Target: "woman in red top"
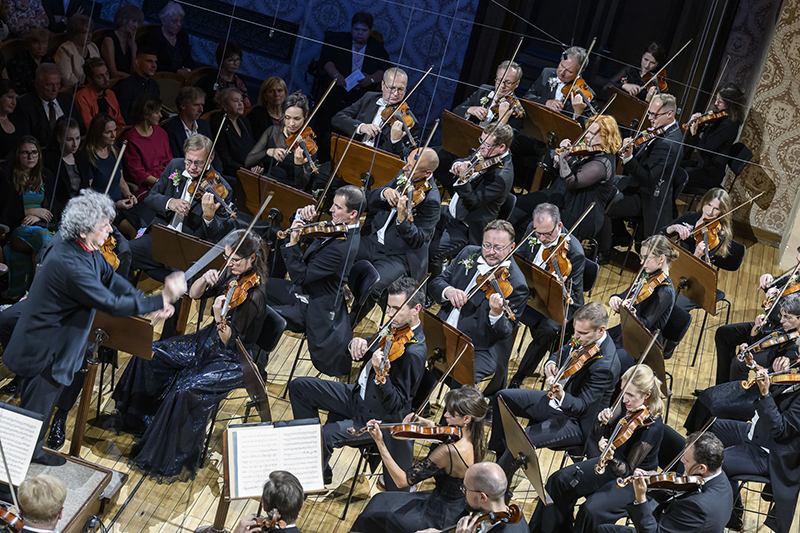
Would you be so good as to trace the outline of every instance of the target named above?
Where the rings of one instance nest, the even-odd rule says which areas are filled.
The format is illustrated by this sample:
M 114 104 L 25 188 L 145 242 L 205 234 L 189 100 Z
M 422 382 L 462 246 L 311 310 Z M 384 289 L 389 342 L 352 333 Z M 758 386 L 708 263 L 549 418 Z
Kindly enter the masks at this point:
M 168 135 L 158 124 L 160 120 L 161 100 L 148 95 L 142 95 L 133 105 L 131 112 L 135 126 L 126 132 L 124 137 L 128 142 L 124 157 L 126 173 L 126 181 L 133 184 L 131 189 L 139 200 L 145 197 L 172 158 L 172 154 L 169 145 Z

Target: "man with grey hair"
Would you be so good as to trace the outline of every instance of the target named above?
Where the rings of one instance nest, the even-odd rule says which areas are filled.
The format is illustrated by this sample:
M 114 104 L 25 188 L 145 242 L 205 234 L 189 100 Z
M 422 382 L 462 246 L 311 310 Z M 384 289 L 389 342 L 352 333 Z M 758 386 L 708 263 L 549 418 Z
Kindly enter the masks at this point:
M 154 296 L 146 296 L 117 274 L 99 251 L 112 230 L 111 222 L 115 215 L 114 203 L 107 196 L 85 188 L 80 195 L 70 200 L 63 213 L 60 229 L 62 240 L 50 249 L 35 277 L 27 299 L 29 305 L 17 324 L 3 355 L 3 362 L 22 379 L 22 394 L 20 407 L 42 415 L 44 420 L 32 461 L 52 465 L 64 464 L 64 457 L 45 453 L 42 446 L 55 403 L 62 388 L 71 384 L 76 373 L 83 365 L 84 347 L 97 309 L 113 316 L 128 316 L 152 313 L 157 318 L 168 318 L 174 311 L 172 304 L 188 289 L 182 273 L 173 274 L 166 279 L 162 293 Z
M 553 111 L 563 113 L 576 120 L 582 115 L 588 106 L 586 101 L 579 95 L 573 95 L 570 99 L 564 96 L 562 89 L 571 85 L 579 74 L 579 70 L 587 55 L 585 48 L 574 46 L 569 48 L 563 53 L 557 68 L 545 68 L 526 94 L 525 98 L 547 107 Z
M 41 63 L 36 71 L 35 84 L 35 92 L 26 94 L 19 98 L 16 107 L 10 118 L 17 129 L 19 135 L 31 135 L 35 137 L 43 148 L 48 147 L 54 131 L 57 119 L 71 112 L 73 117 L 80 123 L 80 118 L 77 109 L 73 109 L 73 101 L 71 96 L 59 92 L 61 85 L 61 75 L 55 64 L 49 63 Z M 83 133 L 83 124 L 81 128 Z

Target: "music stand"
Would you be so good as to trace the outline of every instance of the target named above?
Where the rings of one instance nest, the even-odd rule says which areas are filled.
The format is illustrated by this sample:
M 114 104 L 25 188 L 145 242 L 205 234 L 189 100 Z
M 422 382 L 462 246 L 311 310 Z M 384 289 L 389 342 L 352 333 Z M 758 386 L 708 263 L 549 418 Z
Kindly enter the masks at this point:
M 582 128 L 578 122 L 560 113 L 552 110 L 543 105 L 521 98 L 520 101 L 526 113 L 526 118 L 524 122 L 524 130 L 526 134 L 552 147 L 556 146 L 563 139 L 577 140 L 582 133 Z
M 469 156 L 471 149 L 477 149 L 480 143 L 479 139 L 484 131 L 482 127 L 445 109 L 442 116 L 442 123 L 441 127 L 442 135 L 442 149 L 446 150 L 459 158 L 465 158 Z
M 632 314 L 629 308 L 621 305 L 619 309 L 623 343 L 623 347 L 636 363 L 643 357 L 653 335 L 636 316 Z M 665 397 L 671 396 L 672 392 L 667 385 L 665 365 L 662 345 L 656 340 L 647 355 L 645 364 L 653 370 L 662 383 L 661 390 Z
M 271 204 L 284 215 L 277 220 L 270 217 L 270 213 L 266 210 L 262 215 L 262 220 L 269 222 L 277 222 L 280 227 L 286 229 L 291 225 L 291 215 L 301 208 L 316 203 L 312 195 L 267 177 L 256 174 L 248 170 L 242 169 L 237 171 L 238 182 L 241 186 L 241 194 L 237 195 L 237 209 L 253 215 L 258 212 L 263 201 L 270 192 L 274 193 Z
M 527 303 L 530 307 L 559 324 L 563 324 L 564 318 L 563 284 L 554 276 L 515 253 L 514 258 L 526 278 L 527 285 L 532 289 Z
M 514 458 L 512 465 L 514 473 L 518 468 L 522 468 L 527 478 L 537 493 L 541 501 L 546 505 L 550 505 L 554 502 L 546 492 L 540 467 L 535 449 L 527 434 L 504 400 L 502 396 L 498 396 L 498 404 L 507 447 Z M 511 481 L 510 477 L 507 481 L 510 487 Z
M 672 261 L 670 265 L 670 277 L 677 292 L 681 294 L 713 316 L 717 314 L 716 296 L 717 292 L 717 271 L 712 266 L 670 241 L 671 247 L 679 253 L 678 258 Z
M 236 343 L 239 360 L 242 368 L 243 374 L 244 385 L 250 400 L 246 405 L 245 420 L 247 420 L 251 407 L 255 407 L 260 416 L 261 422 L 271 422 L 273 421 L 265 383 L 261 375 L 240 338 L 237 338 Z
M 98 355 L 99 348 L 103 346 L 125 352 L 147 360 L 152 359 L 152 350 L 153 328 L 149 320 L 136 317 L 112 317 L 98 310 L 95 315 L 89 339 L 95 343 L 92 356 L 87 363 L 87 368 L 69 451 L 69 455 L 80 458 L 80 451 L 87 423 L 89 410 L 99 362 Z M 102 383 L 98 400 L 98 415 L 102 396 Z
M 357 141 L 353 141 L 345 157 L 347 161 L 339 167 L 339 178 L 350 184 L 362 187 L 362 173 L 369 173 L 374 179 L 374 183 L 368 189 L 381 187 L 393 179 L 405 166 L 405 162 L 397 156 L 383 150 L 372 147 Z M 331 153 L 333 169 L 337 167 L 350 138 L 334 133 L 331 136 Z
M 607 110 L 606 114 L 613 116 L 616 120 L 620 129 L 623 130 L 622 138 L 632 136 L 632 134 L 623 134 L 632 128 L 635 132 L 636 126 L 633 126 L 633 121 L 640 121 L 644 115 L 645 111 L 648 107 L 648 103 L 630 95 L 622 89 L 612 86 L 609 89 L 609 99 L 615 95 L 616 97 Z
M 451 377 L 457 382 L 463 385 L 474 386 L 474 347 L 470 338 L 456 328 L 445 322 L 428 310 L 424 310 L 420 317 L 425 335 L 429 361 L 433 363 L 434 367 L 444 373 L 451 367 L 460 354 L 464 351 L 451 373 Z

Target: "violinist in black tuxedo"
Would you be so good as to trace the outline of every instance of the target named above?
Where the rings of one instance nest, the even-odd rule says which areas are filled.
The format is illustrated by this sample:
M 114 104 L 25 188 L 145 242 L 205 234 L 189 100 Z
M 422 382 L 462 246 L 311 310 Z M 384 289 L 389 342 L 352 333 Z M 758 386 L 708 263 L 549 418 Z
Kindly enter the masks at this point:
M 733 499 L 730 483 L 723 469 L 723 455 L 727 466 L 728 458 L 728 451 L 714 434 L 709 432 L 701 436 L 693 445 L 689 446 L 681 460 L 686 475 L 702 476 L 704 483 L 699 488 L 682 492 L 656 491 L 651 493 L 652 500 L 648 500 L 647 485 L 642 478 L 632 481 L 637 501 L 627 506 L 628 514 L 632 520 L 637 533 L 685 533 L 690 531 L 700 533 L 718 533 L 724 531 L 732 506 Z M 635 530 L 628 527 L 605 524 L 595 529 L 599 533 L 631 533 Z M 690 435 L 686 440 L 692 440 L 696 435 Z M 791 521 L 792 508 L 788 513 Z M 717 427 L 718 421 L 712 428 Z
M 620 192 L 607 208 L 607 219 L 598 238 L 599 253 L 609 253 L 611 248 L 612 220 L 614 233 L 627 234 L 623 219 L 628 218 L 641 218 L 643 222 L 640 227 L 643 237 L 651 236 L 660 228 L 668 225 L 672 218 L 672 208 L 673 172 L 681 150 L 682 135 L 675 119 L 677 105 L 674 96 L 667 94 L 653 96 L 649 106 L 648 118 L 653 129 L 662 132 L 652 139 L 635 147 L 630 138 L 623 139 L 622 160 L 625 174 L 616 184 Z
M 501 295 L 493 294 L 489 297 L 480 289 L 470 298 L 466 297 L 476 285 L 477 277 L 490 271 L 494 266 L 501 264 L 508 270 L 508 281 L 513 289 L 507 300 L 512 311 L 518 313 L 526 303 L 529 292 L 525 278 L 514 260 L 509 257 L 514 244 L 514 229 L 506 220 L 495 220 L 486 225 L 483 235 L 482 246 L 466 246 L 440 275 L 430 282 L 428 288 L 429 297 L 442 305 L 437 316 L 471 338 L 474 348 L 474 380 L 475 384 L 506 366 L 510 350 L 509 340 L 513 335 L 516 326 L 504 310 L 504 301 Z
M 61 480 L 51 475 L 37 475 L 26 478 L 19 486 L 18 493 L 20 504 L 19 514 L 25 517 L 23 523 L 18 524 L 22 526 L 20 533 L 37 533 L 58 532 L 57 525 L 63 513 L 63 506 L 67 496 L 67 488 Z M 10 518 L 6 515 L 6 521 Z
M 411 152 L 403 169 L 394 179 L 384 186 L 370 192 L 368 198 L 368 219 L 364 229 L 371 228 L 362 234 L 356 262 L 363 259 L 369 260 L 380 274 L 380 280 L 373 289 L 377 295 L 401 276 L 406 275 L 418 280 L 424 277 L 428 263 L 428 248 L 440 216 L 441 206 L 438 189 L 433 182 L 432 174 L 438 165 L 438 158 L 434 149 L 428 148 L 416 163 L 420 149 Z M 408 181 L 429 183 L 430 188 L 425 194 L 424 199 L 411 210 L 413 216 L 409 216 L 408 197 L 401 194 Z M 411 174 L 417 164 L 416 172 Z
M 561 221 L 559 209 L 555 205 L 546 203 L 537 205 L 533 213 L 533 220 L 526 233 L 534 230 L 527 242 L 521 242 L 515 253 L 537 266 L 554 273 L 553 261 L 545 261 L 543 255 L 546 249 L 555 249 L 567 233 Z M 558 337 L 561 329 L 561 325 L 526 305 L 521 318 L 522 323 L 531 328 L 534 339 L 529 345 L 516 373 L 509 383 L 509 388 L 519 388 L 525 378 L 532 375 L 545 353 Z M 569 287 L 569 293 L 572 300 L 567 313 L 567 320 L 571 320 L 572 314 L 584 304 L 583 279 L 585 256 L 580 242 L 574 235 L 570 235 L 568 241 L 560 247 L 567 247 L 567 258 L 571 264 L 572 268 L 565 282 Z
M 268 280 L 267 303 L 287 320 L 289 330 L 307 333 L 308 347 L 312 362 L 317 370 L 330 376 L 340 376 L 349 372 L 351 363 L 345 349 L 352 338 L 352 332 L 343 291 L 359 248 L 360 237 L 358 225 L 359 213 L 364 201 L 363 190 L 350 184 L 336 190 L 330 211 L 333 224 L 345 226 L 346 230 L 328 236 L 313 238 L 304 253 L 299 245 L 302 230 L 293 230 L 289 236 L 289 242 L 279 249 L 291 281 L 272 277 Z M 297 228 L 316 220 L 316 206 L 310 205 L 299 210 L 291 228 Z
M 601 303 L 593 302 L 578 309 L 574 316 L 574 343 L 569 341 L 558 351 L 551 354 L 544 368 L 546 377 L 545 390 L 508 389 L 498 392 L 515 415 L 531 419 L 526 431 L 535 447 L 562 446 L 580 446 L 585 444 L 600 410 L 608 405 L 615 385 L 619 379 L 620 367 L 614 344 L 606 330 L 608 315 Z M 582 346 L 588 347 L 594 344 L 598 344 L 600 357 L 590 362 L 564 382 L 553 383 L 559 369 L 569 361 L 569 357 Z M 500 412 L 495 409 L 489 448 L 495 451 L 498 457 L 497 461 L 510 477 L 513 457 L 506 447 Z M 550 399 L 546 392 L 552 388 L 555 397 Z
M 442 260 L 463 248 L 467 244 L 476 245 L 481 244 L 486 223 L 496 219 L 513 185 L 513 166 L 508 148 L 513 140 L 513 130 L 506 124 L 485 126 L 481 139 L 480 154 L 484 159 L 469 171 L 470 160 L 457 160 L 450 168 L 450 172 L 462 178 L 456 181 L 449 205 L 443 206 L 435 235 L 430 247 L 430 256 L 432 260 L 430 271 L 435 275 L 440 272 Z
M 382 384 L 375 376 L 380 372 L 385 354 L 373 336 L 368 339 L 355 338 L 349 343 L 348 351 L 354 361 L 366 360 L 356 384 L 352 385 L 334 381 L 303 377 L 295 379 L 289 385 L 290 400 L 295 419 L 318 418 L 320 409 L 328 411 L 328 419 L 323 428 L 323 445 L 326 483 L 330 483 L 332 471 L 329 465 L 329 460 L 334 448 L 342 446 L 348 437 L 347 428 L 361 428 L 371 419 L 380 420 L 384 423 L 401 422 L 406 415 L 411 412 L 411 403 L 425 369 L 427 351 L 424 334 L 419 317 L 424 299 L 424 289 L 420 289 L 408 303 L 403 305 L 414 290 L 416 283 L 411 277 L 401 277 L 388 287 L 388 315 L 395 335 L 401 335 L 404 328 L 410 328 L 412 336 L 405 344 L 403 354 L 392 362 L 385 362 L 385 367 L 388 371 Z M 388 438 L 384 440 L 402 469 L 408 469 L 412 463 L 413 441 Z M 387 487 L 396 488 L 391 476 L 384 476 Z
M 262 519 L 272 510 L 277 510 L 280 516 L 280 521 L 286 524 L 280 529 L 292 529 L 292 533 L 301 533 L 295 524 L 303 505 L 305 498 L 304 490 L 299 480 L 291 472 L 280 470 L 275 470 L 270 473 L 269 478 L 264 484 L 262 493 L 260 515 L 263 514 Z M 232 533 L 243 533 L 254 532 L 264 530 L 254 515 L 243 517 Z
M 381 114 L 387 107 L 399 104 L 405 98 L 408 82 L 408 76 L 401 68 L 393 67 L 386 70 L 381 83 L 381 92 L 368 92 L 357 101 L 334 115 L 332 122 L 333 129 L 349 137 L 356 128 L 358 133 L 355 139 L 403 158 L 414 148 L 401 120 L 388 121 L 383 119 Z M 408 131 L 417 141 L 420 129 L 419 122 L 409 108 L 408 112 L 415 123 Z

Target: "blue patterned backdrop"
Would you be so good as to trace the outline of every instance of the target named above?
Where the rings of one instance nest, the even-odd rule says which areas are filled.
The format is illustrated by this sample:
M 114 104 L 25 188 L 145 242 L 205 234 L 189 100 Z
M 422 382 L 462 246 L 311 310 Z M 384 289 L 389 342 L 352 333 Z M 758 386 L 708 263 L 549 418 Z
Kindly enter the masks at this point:
M 298 89 L 308 92 L 312 80 L 305 73 L 310 62 L 319 56 L 325 31 L 348 31 L 353 14 L 362 10 L 371 12 L 375 19 L 374 29 L 382 34 L 392 62 L 401 65 L 410 75 L 409 87 L 414 85 L 429 66 L 435 66 L 432 72 L 409 101 L 412 108 L 425 124 L 431 124 L 446 108 L 450 108 L 462 66 L 479 0 L 294 0 L 290 2 L 285 0 L 241 0 L 226 2 L 240 8 L 245 8 L 300 25 L 299 33 L 290 64 L 245 52 L 240 72 L 259 80 L 275 75 L 281 76 L 288 84 L 290 92 Z M 214 66 L 214 54 L 218 43 L 192 36 L 191 40 L 195 59 Z M 142 0 L 105 0 L 101 19 L 112 20 L 117 7 L 128 3 L 134 3 L 141 6 Z M 224 40 L 228 28 L 227 17 L 219 16 L 219 41 Z M 192 0 L 181 0 L 190 5 Z

